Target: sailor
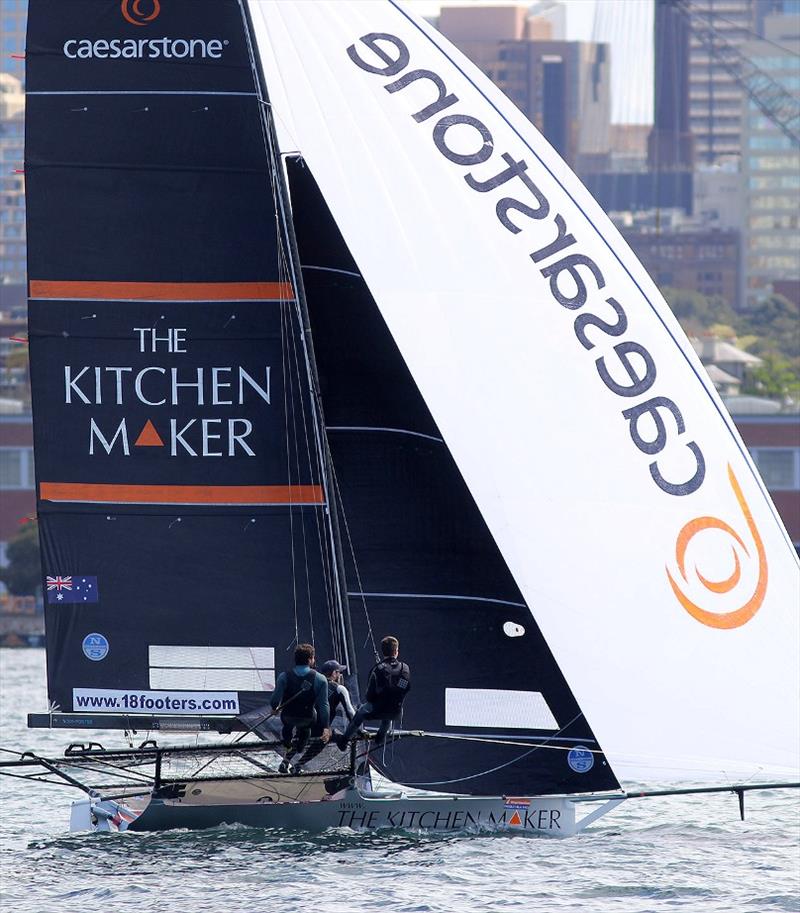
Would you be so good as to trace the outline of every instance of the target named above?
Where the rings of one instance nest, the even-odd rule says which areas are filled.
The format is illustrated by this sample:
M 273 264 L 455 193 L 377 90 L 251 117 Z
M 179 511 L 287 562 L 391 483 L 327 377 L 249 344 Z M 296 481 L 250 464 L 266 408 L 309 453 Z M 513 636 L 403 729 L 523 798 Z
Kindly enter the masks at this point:
M 351 700 L 350 693 L 346 686 L 342 683 L 343 673 L 347 671 L 346 667 L 335 660 L 328 660 L 323 665 L 320 671 L 326 677 L 328 684 L 328 696 L 330 715 L 330 728 L 333 733 L 333 724 L 336 718 L 339 708 L 341 708 L 347 721 L 352 721 L 356 712 Z
M 285 749 L 284 759 L 278 768 L 281 773 L 292 773 L 300 771 L 291 765 L 291 758 L 305 749 L 310 736 L 321 740 L 322 745 L 330 739 L 329 718 L 328 685 L 326 678 L 314 669 L 315 661 L 315 648 L 308 644 L 299 644 L 294 651 L 295 667 L 279 675 L 270 703 L 273 710 L 280 713 L 282 727 L 282 742 Z
M 382 745 L 392 722 L 400 716 L 403 702 L 410 688 L 410 667 L 398 659 L 399 641 L 394 636 L 385 636 L 381 642 L 382 660 L 373 667 L 369 675 L 365 702 L 360 705 L 353 718 L 342 736 L 336 739 L 337 744 L 343 751 L 364 720 L 381 720 L 376 737 L 376 745 Z
M 334 732 L 333 727 L 339 708 L 341 708 L 347 721 L 352 721 L 356 712 L 352 703 L 349 691 L 342 683 L 342 673 L 346 671 L 346 667 L 334 660 L 324 662 L 320 670 L 327 680 L 331 737 L 335 740 L 341 737 L 341 732 Z M 295 772 L 299 772 L 311 760 L 320 754 L 326 743 L 321 740 L 314 740 L 308 747 L 302 757 L 293 767 Z

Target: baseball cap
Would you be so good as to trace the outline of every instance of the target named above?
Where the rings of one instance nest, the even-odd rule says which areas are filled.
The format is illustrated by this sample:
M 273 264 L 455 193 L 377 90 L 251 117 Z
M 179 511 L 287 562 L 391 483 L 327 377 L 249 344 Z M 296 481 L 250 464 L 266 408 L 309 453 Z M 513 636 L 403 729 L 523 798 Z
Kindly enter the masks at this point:
M 346 672 L 348 668 L 334 660 L 327 660 L 322 666 L 320 670 L 323 675 L 328 676 L 335 671 Z

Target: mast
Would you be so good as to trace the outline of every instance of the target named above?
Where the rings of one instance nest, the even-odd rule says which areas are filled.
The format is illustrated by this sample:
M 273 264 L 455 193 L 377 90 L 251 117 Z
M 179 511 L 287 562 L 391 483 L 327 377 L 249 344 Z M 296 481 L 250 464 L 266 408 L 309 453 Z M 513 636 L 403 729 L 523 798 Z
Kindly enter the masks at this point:
M 255 51 L 253 43 L 253 24 L 247 4 L 243 0 L 239 0 L 244 22 L 248 48 L 255 79 L 261 94 L 261 116 L 269 157 L 274 169 L 273 177 L 288 254 L 288 262 L 296 297 L 298 311 L 303 331 L 303 345 L 312 393 L 313 424 L 323 473 L 323 484 L 326 496 L 328 528 L 334 572 L 334 592 L 346 650 L 344 660 L 348 670 L 348 690 L 359 700 L 357 660 L 348 600 L 348 589 L 344 569 L 344 561 L 336 500 L 336 488 L 327 436 L 311 327 L 296 236 L 292 219 L 289 192 L 274 125 L 274 121 L 269 112 L 269 95 L 260 57 Z

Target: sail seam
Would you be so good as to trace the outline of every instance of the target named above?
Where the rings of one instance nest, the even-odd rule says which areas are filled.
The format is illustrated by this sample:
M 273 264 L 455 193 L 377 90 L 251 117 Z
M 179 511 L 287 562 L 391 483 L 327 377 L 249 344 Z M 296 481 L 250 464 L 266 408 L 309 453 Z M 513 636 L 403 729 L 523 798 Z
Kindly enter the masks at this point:
M 322 271 L 345 275 L 361 279 L 362 275 L 358 272 L 336 268 L 313 265 L 301 264 L 301 269 L 306 270 L 313 270 Z
M 438 443 L 444 443 L 442 438 L 427 434 L 406 429 L 391 428 L 374 426 L 327 426 L 325 431 L 334 432 L 377 432 L 401 434 L 423 438 Z
M 391 593 L 365 592 L 355 591 L 347 594 L 350 597 L 389 598 L 430 599 L 476 601 L 522 608 L 527 608 L 527 604 L 518 602 L 487 597 L 465 595 L 445 594 L 425 594 Z

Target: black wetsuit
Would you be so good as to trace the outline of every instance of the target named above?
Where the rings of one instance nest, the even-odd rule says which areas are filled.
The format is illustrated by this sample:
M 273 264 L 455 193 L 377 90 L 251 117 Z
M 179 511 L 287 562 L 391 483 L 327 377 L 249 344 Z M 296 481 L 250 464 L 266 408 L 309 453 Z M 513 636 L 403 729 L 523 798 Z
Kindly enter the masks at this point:
M 381 724 L 378 730 L 375 744 L 382 744 L 392 722 L 400 716 L 403 702 L 411 686 L 409 666 L 396 658 L 385 659 L 374 666 L 369 676 L 365 702 L 359 707 L 341 739 L 342 744 L 346 743 L 358 729 L 364 720 L 380 720 Z

